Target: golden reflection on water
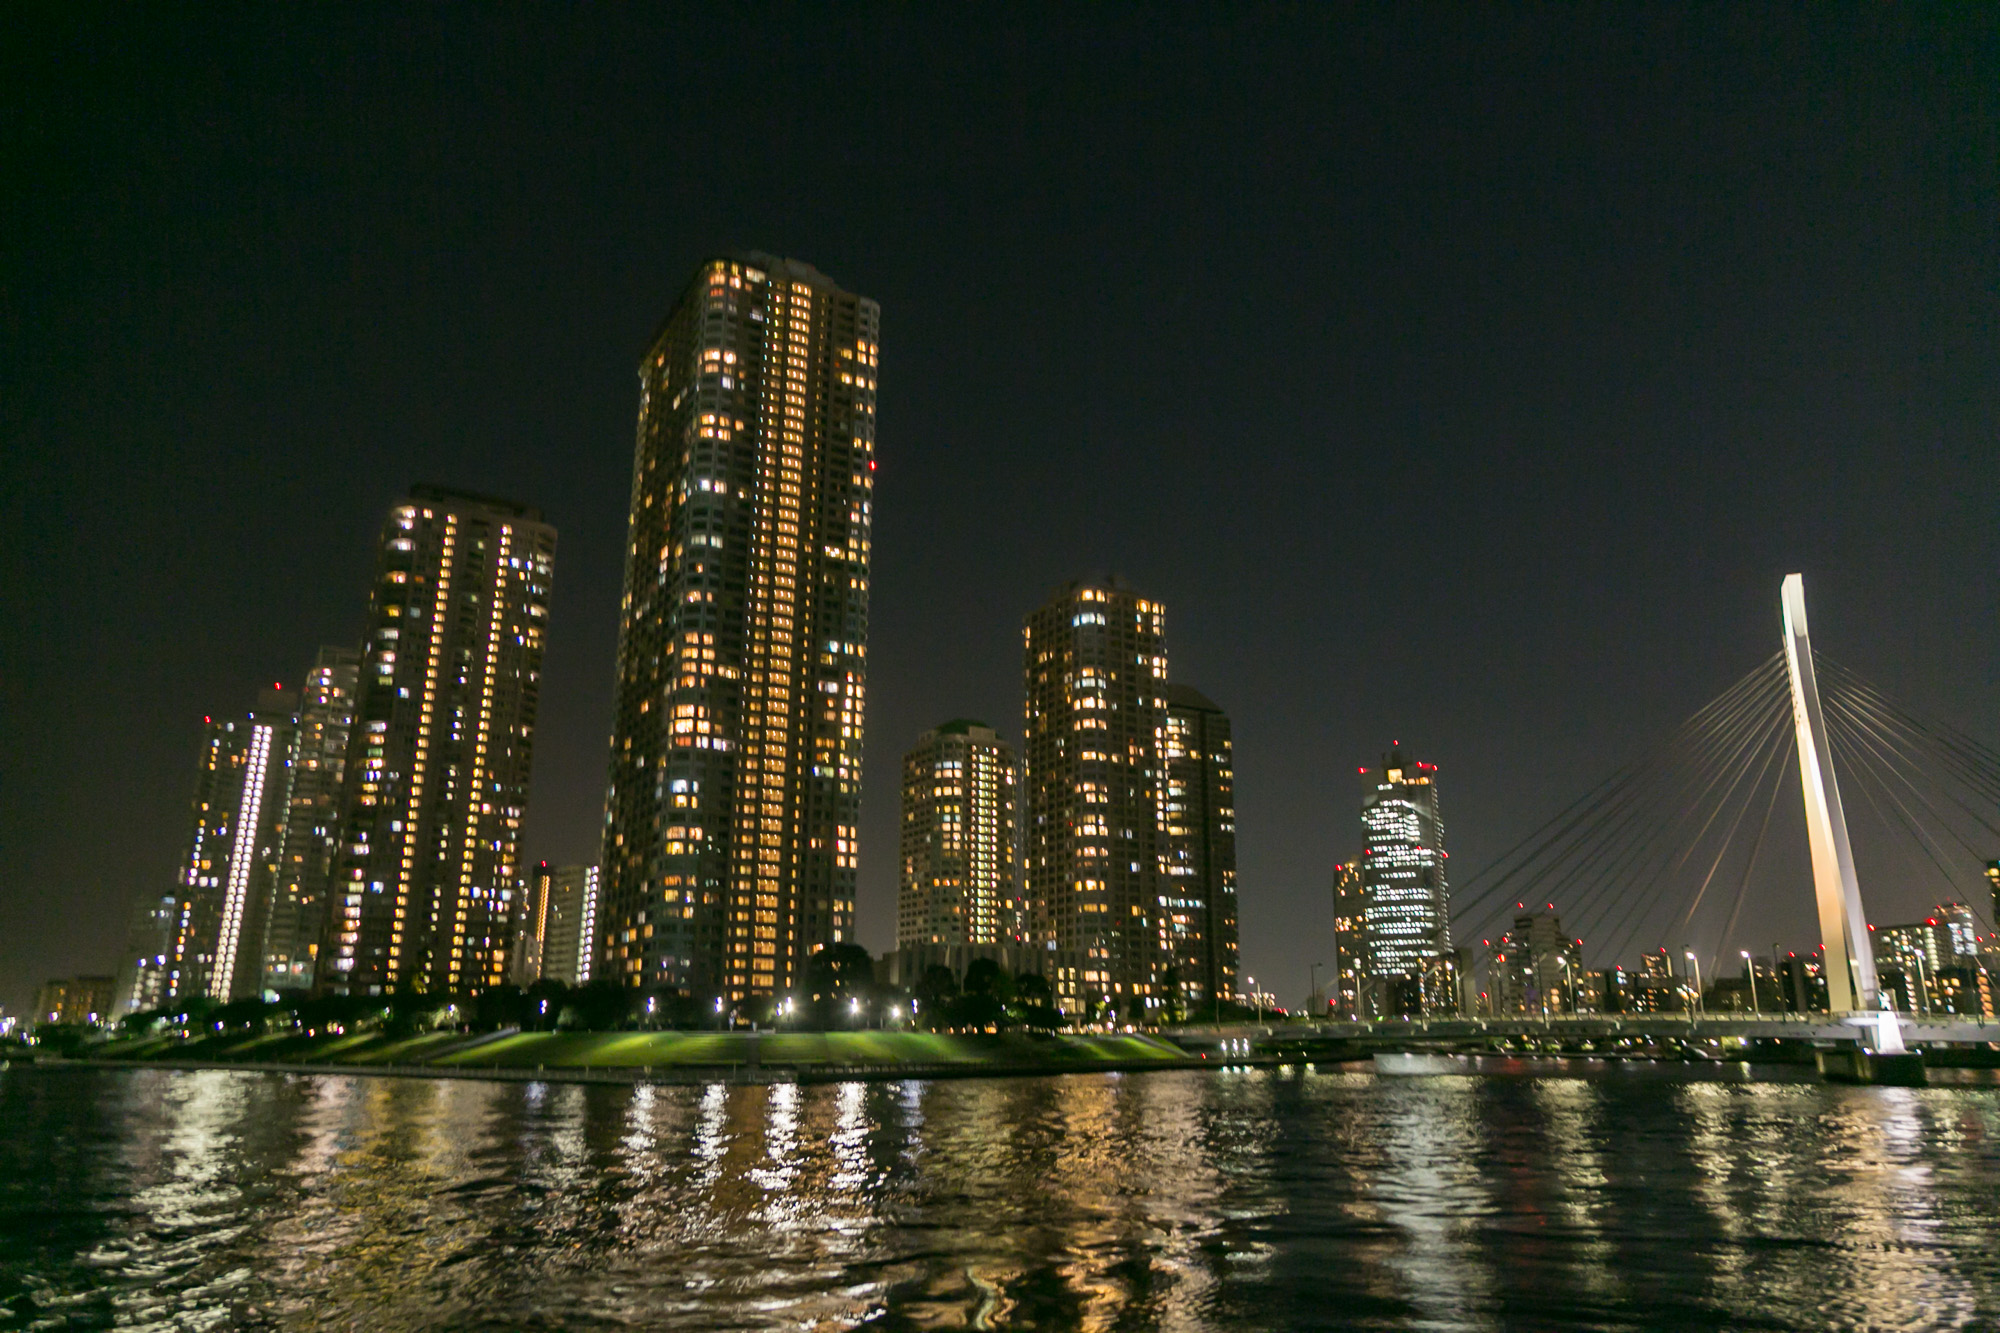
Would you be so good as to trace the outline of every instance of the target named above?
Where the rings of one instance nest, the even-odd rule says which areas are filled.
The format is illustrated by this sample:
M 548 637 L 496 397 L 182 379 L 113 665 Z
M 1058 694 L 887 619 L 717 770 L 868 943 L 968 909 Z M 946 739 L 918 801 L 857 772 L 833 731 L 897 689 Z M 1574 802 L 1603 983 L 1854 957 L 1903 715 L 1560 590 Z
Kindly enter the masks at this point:
M 2000 1191 L 2000 1095 L 1988 1088 L 1860 1089 L 1611 1076 L 1390 1078 L 1297 1069 L 871 1084 L 659 1087 L 136 1071 L 69 1076 L 109 1147 L 75 1189 L 113 1202 L 63 1274 L 34 1274 L 48 1309 L 89 1307 L 136 1328 L 398 1329 L 488 1327 L 1240 1329 L 1277 1327 L 1640 1328 L 1752 1318 L 1774 1328 L 2000 1326 L 2000 1249 L 1991 1220 Z

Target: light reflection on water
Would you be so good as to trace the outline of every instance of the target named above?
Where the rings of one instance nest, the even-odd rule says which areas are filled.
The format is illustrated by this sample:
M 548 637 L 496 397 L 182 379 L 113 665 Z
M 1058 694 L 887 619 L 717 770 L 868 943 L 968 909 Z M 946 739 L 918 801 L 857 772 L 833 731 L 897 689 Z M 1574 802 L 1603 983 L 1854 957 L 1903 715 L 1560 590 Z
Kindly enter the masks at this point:
M 0 1074 L 0 1328 L 312 1329 L 1017 1327 L 1078 1329 L 1850 1327 L 2000 1327 L 2000 1090 L 1980 1086 L 1886 1089 L 1689 1080 L 1663 1072 L 1607 1070 L 1587 1079 L 1374 1076 L 1297 1070 L 760 1087 L 625 1087 L 237 1073 L 18 1068 Z

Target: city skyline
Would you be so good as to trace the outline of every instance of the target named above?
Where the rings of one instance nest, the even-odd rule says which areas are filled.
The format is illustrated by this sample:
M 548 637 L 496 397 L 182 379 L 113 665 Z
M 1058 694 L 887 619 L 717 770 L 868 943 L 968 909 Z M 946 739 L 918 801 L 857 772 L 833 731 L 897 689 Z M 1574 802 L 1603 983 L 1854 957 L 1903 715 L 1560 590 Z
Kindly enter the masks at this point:
M 938 718 L 1015 716 L 1019 617 L 1062 580 L 1109 568 L 1173 610 L 1176 672 L 1227 704 L 1234 729 L 1245 973 L 1292 1000 L 1327 954 L 1328 867 L 1357 853 L 1351 771 L 1399 737 L 1449 774 L 1453 867 L 1481 865 L 1768 654 L 1774 579 L 1807 572 L 1822 646 L 1918 709 L 1992 738 L 2000 625 L 1993 589 L 1998 251 L 1990 15 L 1844 10 L 1816 16 L 1483 14 L 1212 17 L 1138 34 L 1080 12 L 1029 44 L 1003 21 L 855 15 L 776 33 L 741 15 L 667 33 L 638 15 L 580 15 L 525 34 L 495 15 L 415 16 L 393 42 L 347 14 L 35 19 L 48 55 L 11 87 L 21 163 L 3 339 L 7 496 L 20 530 L 0 569 L 18 628 L 0 659 L 5 754 L 0 1001 L 17 1010 L 47 976 L 99 973 L 120 956 L 134 901 L 172 874 L 204 715 L 227 715 L 328 643 L 360 642 L 374 526 L 411 480 L 437 479 L 541 506 L 565 533 L 521 864 L 597 860 L 633 446 L 634 361 L 694 265 L 734 244 L 805 258 L 891 311 L 873 563 L 857 931 L 877 951 L 894 938 L 896 756 Z M 1947 896 L 1920 863 L 1862 867 L 1871 920 L 1911 922 Z M 1804 857 L 1767 869 L 1786 892 L 1745 909 L 1744 938 L 1813 938 Z M 463 82 L 497 52 L 521 81 Z

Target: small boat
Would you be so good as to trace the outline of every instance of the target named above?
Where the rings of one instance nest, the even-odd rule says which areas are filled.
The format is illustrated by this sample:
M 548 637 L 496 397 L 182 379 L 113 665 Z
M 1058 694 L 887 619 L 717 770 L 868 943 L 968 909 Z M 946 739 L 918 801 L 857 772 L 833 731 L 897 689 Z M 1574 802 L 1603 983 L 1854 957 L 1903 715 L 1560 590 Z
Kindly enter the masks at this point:
M 1465 1075 L 1475 1073 L 1472 1057 L 1431 1053 L 1399 1053 L 1378 1053 L 1373 1056 L 1374 1072 L 1379 1076 L 1414 1076 Z

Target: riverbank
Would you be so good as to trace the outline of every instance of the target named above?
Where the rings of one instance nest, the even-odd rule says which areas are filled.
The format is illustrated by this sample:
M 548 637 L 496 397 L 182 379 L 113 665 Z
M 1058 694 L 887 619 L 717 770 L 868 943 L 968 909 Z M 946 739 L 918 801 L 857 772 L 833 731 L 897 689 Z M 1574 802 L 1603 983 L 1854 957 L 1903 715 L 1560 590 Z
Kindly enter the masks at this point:
M 192 1039 L 153 1037 L 112 1042 L 78 1055 L 74 1063 L 195 1069 L 225 1068 L 308 1074 L 354 1074 L 592 1083 L 798 1082 L 989 1077 L 1213 1067 L 1217 1063 L 1160 1038 L 1140 1035 L 1048 1034 L 947 1034 L 870 1032 L 699 1033 L 677 1032 L 535 1033 L 505 1031 L 489 1034 L 436 1033 L 397 1038 L 379 1034 L 218 1034 Z

